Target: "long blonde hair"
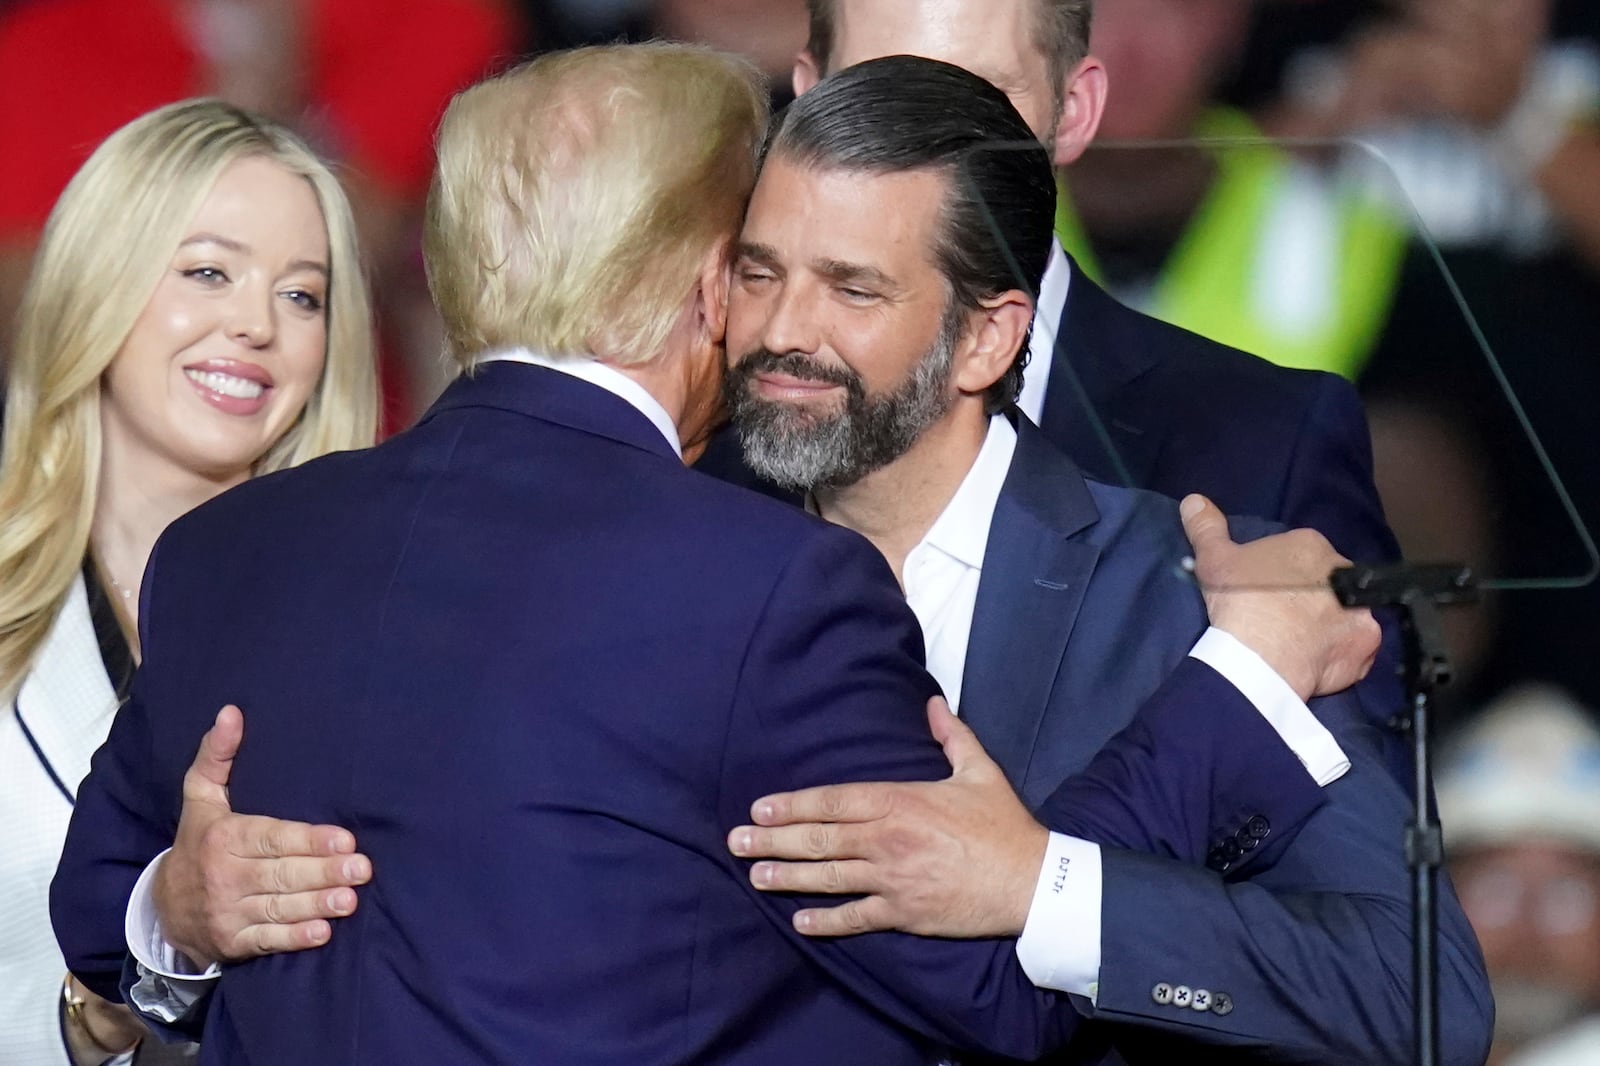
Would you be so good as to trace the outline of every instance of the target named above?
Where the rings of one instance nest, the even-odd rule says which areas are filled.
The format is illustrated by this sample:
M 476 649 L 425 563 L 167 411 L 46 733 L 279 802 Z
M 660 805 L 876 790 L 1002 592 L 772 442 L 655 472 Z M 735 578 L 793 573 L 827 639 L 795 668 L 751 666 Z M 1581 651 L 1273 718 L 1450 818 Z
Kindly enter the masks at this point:
M 0 447 L 0 698 L 15 692 L 51 629 L 88 551 L 102 461 L 100 382 L 150 298 L 199 207 L 225 168 L 241 158 L 264 157 L 307 179 L 316 193 L 327 229 L 330 257 L 326 361 L 320 382 L 296 422 L 253 467 L 254 475 L 282 469 L 332 451 L 368 446 L 376 439 L 377 398 L 370 306 L 348 201 L 333 174 L 287 129 L 216 100 L 193 100 L 162 107 L 121 128 L 100 146 L 69 183 L 48 219 L 19 311 Z

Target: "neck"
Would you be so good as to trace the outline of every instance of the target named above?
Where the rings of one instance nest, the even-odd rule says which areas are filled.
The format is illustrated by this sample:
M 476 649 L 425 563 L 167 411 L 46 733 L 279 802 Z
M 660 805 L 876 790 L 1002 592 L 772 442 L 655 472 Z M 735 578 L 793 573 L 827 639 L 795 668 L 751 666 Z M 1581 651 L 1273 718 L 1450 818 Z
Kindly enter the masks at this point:
M 989 430 L 979 397 L 962 397 L 953 412 L 924 432 L 901 458 L 846 487 L 817 489 L 813 494 L 821 517 L 864 535 L 882 553 L 904 587 L 903 570 L 906 556 L 926 535 L 955 494 L 975 462 Z
M 136 629 L 140 585 L 147 561 L 157 538 L 172 521 L 248 477 L 247 472 L 218 480 L 204 477 L 155 459 L 112 438 L 109 432 L 104 444 L 95 512 L 91 532 L 91 547 L 103 573 L 114 583 L 110 597 L 124 610 Z

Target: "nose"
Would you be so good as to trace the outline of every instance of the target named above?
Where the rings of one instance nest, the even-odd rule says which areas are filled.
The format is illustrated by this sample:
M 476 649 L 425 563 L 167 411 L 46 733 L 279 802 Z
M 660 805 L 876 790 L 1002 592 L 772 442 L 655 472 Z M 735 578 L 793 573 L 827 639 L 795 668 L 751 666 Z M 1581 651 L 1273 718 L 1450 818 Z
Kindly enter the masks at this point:
M 779 354 L 794 352 L 814 355 L 820 347 L 820 330 L 812 296 L 805 291 L 806 287 L 790 283 L 784 284 L 769 304 L 768 315 L 762 333 L 763 346 L 769 351 Z
M 252 348 L 262 348 L 270 344 L 275 334 L 275 311 L 272 293 L 259 286 L 243 284 L 237 287 L 228 310 L 227 333 L 233 339 Z

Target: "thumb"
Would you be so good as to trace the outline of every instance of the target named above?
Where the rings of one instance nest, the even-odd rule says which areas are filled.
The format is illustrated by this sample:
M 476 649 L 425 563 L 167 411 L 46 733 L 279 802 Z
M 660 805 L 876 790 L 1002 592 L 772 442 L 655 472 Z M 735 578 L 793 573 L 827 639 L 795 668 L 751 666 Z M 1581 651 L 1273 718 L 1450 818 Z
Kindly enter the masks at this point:
M 973 732 L 952 712 L 943 697 L 934 697 L 929 703 L 927 709 L 929 724 L 935 740 L 939 742 L 951 767 L 953 776 L 971 772 L 981 767 L 994 765 Z
M 220 801 L 226 804 L 226 789 L 231 773 L 231 765 L 241 745 L 244 725 L 242 713 L 235 705 L 227 705 L 220 710 L 213 725 L 202 738 L 191 771 L 206 783 L 222 791 Z
M 1184 498 L 1180 506 L 1180 514 L 1186 535 L 1195 554 L 1198 568 L 1202 556 L 1216 553 L 1225 547 L 1233 545 L 1226 517 L 1217 506 L 1204 496 L 1197 494 L 1190 494 Z

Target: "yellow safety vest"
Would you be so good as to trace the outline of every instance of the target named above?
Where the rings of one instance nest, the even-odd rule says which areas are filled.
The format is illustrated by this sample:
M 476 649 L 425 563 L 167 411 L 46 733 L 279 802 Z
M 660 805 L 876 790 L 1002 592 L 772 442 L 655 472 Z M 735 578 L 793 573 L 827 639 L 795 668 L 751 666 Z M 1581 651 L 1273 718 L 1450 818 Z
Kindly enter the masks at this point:
M 1331 371 L 1354 381 L 1365 365 L 1389 315 L 1408 241 L 1408 231 L 1377 203 L 1332 186 L 1329 179 L 1280 149 L 1266 146 L 1217 147 L 1217 178 L 1167 259 L 1148 299 L 1137 303 L 1155 317 L 1286 366 Z M 1070 199 L 1062 189 L 1056 221 L 1057 237 L 1089 276 L 1100 283 L 1102 273 Z M 1261 134 L 1247 116 L 1219 108 L 1203 117 L 1198 139 L 1257 138 Z

